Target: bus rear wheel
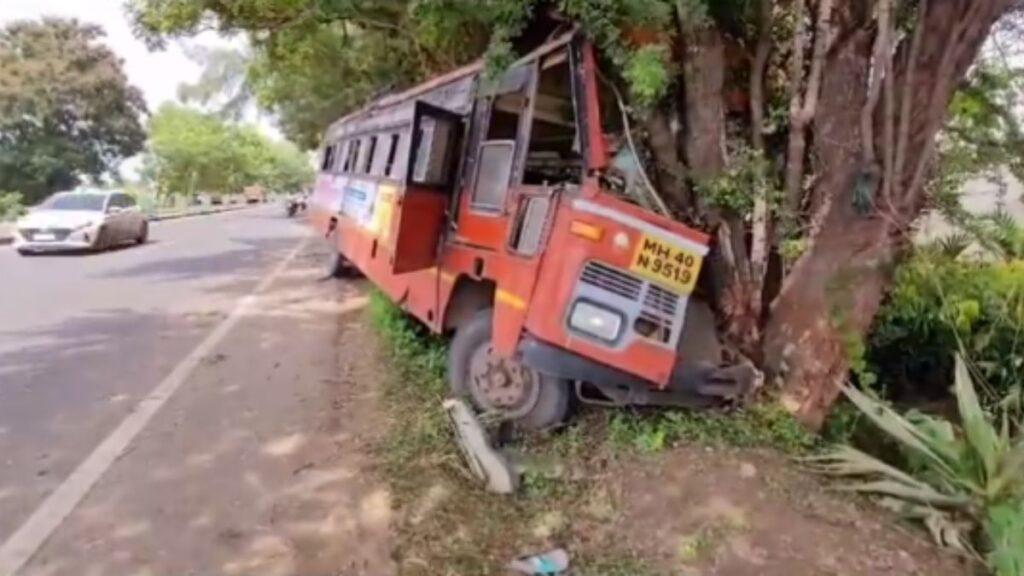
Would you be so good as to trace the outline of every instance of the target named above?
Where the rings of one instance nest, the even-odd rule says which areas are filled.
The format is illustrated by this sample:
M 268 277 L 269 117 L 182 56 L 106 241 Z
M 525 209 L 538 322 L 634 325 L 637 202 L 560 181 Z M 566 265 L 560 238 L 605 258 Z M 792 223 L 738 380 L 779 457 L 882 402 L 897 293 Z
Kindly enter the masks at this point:
M 452 392 L 457 396 L 466 398 L 481 412 L 496 412 L 528 429 L 540 430 L 554 426 L 564 421 L 567 415 L 572 391 L 568 381 L 542 374 L 513 360 L 496 356 L 492 351 L 491 339 L 493 310 L 487 309 L 478 313 L 456 331 L 449 350 L 449 375 Z
M 327 246 L 328 250 L 324 262 L 324 272 L 328 278 L 343 278 L 347 265 L 347 261 L 340 251 L 337 240 L 337 232 L 333 231 L 327 237 Z

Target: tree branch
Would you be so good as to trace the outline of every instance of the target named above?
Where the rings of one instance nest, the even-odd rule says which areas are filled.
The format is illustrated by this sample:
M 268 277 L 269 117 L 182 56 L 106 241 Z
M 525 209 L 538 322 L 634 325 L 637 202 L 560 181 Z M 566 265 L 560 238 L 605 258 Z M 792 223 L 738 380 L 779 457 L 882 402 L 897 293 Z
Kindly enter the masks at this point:
M 764 80 L 765 70 L 771 51 L 772 0 L 760 0 L 759 5 L 758 36 L 757 45 L 751 69 L 750 86 L 751 110 L 751 136 L 753 148 L 765 156 L 764 127 Z M 752 291 L 751 298 L 757 301 L 751 303 L 760 315 L 763 286 L 769 250 L 769 216 L 766 189 L 755 193 L 752 221 L 752 231 L 750 263 L 751 267 Z
M 786 218 L 794 222 L 799 211 L 802 198 L 802 182 L 804 174 L 804 158 L 806 150 L 806 129 L 816 113 L 820 90 L 821 79 L 826 53 L 831 41 L 831 22 L 832 0 L 821 0 L 819 4 L 810 73 L 808 78 L 806 90 L 801 97 L 801 83 L 803 63 L 803 50 L 806 42 L 802 30 L 804 1 L 797 0 L 796 7 L 797 21 L 801 29 L 797 31 L 794 41 L 794 59 L 791 71 L 791 81 L 795 87 L 791 91 L 790 114 L 790 128 L 785 185 L 786 195 Z
M 888 77 L 891 63 L 891 52 L 889 48 L 890 19 L 892 4 L 892 0 L 878 0 L 877 7 L 877 30 L 874 48 L 871 75 L 869 83 L 867 100 L 861 111 L 861 120 L 862 158 L 865 165 L 869 166 L 878 163 L 874 145 L 874 114 L 881 95 L 883 80 Z
M 902 198 L 904 175 L 903 171 L 909 143 L 910 119 L 912 112 L 912 99 L 918 58 L 928 11 L 928 0 L 920 0 L 918 7 L 917 16 L 907 63 L 907 70 L 902 89 L 894 167 L 894 177 L 892 181 L 892 198 Z
M 952 32 L 943 52 L 929 104 L 928 117 L 925 128 L 925 141 L 916 164 L 911 182 L 905 193 L 901 207 L 914 214 L 913 207 L 918 203 L 924 188 L 924 180 L 935 150 L 935 136 L 945 115 L 944 110 L 951 94 L 957 60 L 961 54 L 965 41 L 963 37 L 966 30 L 977 23 L 981 2 L 973 2 L 969 6 L 966 14 L 955 22 Z

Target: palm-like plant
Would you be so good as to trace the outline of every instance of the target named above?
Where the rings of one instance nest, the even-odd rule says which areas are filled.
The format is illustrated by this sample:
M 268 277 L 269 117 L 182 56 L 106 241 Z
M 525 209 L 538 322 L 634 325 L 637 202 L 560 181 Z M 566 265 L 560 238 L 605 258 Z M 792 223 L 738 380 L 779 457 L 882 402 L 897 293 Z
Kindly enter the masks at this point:
M 954 388 L 960 415 L 960 424 L 916 412 L 901 415 L 886 404 L 854 388 L 844 387 L 843 392 L 873 423 L 898 443 L 907 457 L 900 468 L 850 446 L 840 446 L 825 454 L 809 458 L 807 462 L 822 473 L 854 479 L 843 488 L 881 496 L 883 505 L 922 521 L 940 544 L 971 552 L 970 535 L 982 528 L 988 539 L 988 564 L 998 576 L 1021 576 L 1024 572 L 1024 436 L 1021 432 L 1021 420 L 1015 420 L 1009 410 L 1004 410 L 998 423 L 982 409 L 970 373 L 962 357 L 957 355 Z

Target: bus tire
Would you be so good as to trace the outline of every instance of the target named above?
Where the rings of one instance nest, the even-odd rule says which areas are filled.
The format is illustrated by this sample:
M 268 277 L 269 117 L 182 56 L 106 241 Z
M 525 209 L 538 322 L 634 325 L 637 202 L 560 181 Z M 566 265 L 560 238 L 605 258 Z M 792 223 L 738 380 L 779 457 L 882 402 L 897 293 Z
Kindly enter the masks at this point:
M 494 358 L 490 355 L 493 309 L 486 309 L 478 312 L 458 328 L 449 348 L 448 361 L 450 387 L 454 395 L 468 399 L 477 410 L 484 412 L 496 411 L 525 428 L 535 430 L 546 429 L 561 423 L 568 416 L 572 392 L 570 383 L 566 380 L 545 375 L 511 360 Z M 498 384 L 496 393 L 493 378 L 496 373 L 506 385 Z
M 327 278 L 339 278 L 343 277 L 347 266 L 347 261 L 338 248 L 337 243 L 337 236 L 334 231 L 327 237 L 328 253 L 325 262 L 325 271 Z

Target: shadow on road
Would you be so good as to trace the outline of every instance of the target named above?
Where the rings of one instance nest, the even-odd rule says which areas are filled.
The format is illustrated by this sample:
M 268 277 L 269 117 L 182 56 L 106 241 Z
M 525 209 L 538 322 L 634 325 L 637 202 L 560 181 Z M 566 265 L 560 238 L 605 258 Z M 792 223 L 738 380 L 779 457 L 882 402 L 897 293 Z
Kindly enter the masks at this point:
M 205 278 L 244 275 L 257 271 L 262 272 L 267 271 L 268 263 L 296 245 L 299 240 L 294 237 L 258 239 L 231 239 L 239 248 L 217 253 L 152 260 L 135 265 L 106 272 L 96 277 L 121 279 L 150 277 L 162 281 L 184 281 Z

